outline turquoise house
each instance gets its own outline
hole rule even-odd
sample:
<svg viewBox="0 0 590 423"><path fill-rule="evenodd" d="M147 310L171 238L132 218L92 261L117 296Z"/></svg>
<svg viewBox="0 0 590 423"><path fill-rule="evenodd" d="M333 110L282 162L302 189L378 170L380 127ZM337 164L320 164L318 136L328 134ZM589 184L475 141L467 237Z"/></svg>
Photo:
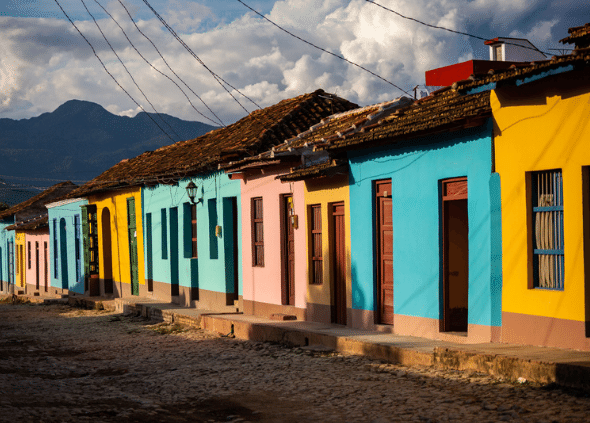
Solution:
<svg viewBox="0 0 590 423"><path fill-rule="evenodd" d="M376 328L398 334L473 343L499 341L501 322L501 236L499 175L493 170L492 125L488 92L464 97L450 88L440 93L422 100L385 119L371 130L332 142L328 149L346 151L349 162L350 205L352 294L352 327Z"/></svg>
<svg viewBox="0 0 590 423"><path fill-rule="evenodd" d="M83 198L73 198L46 204L48 211L50 260L50 286L60 292L83 294L87 291L83 269L83 242L81 228L82 211L80 206L87 205L87 200Z"/></svg>
<svg viewBox="0 0 590 423"><path fill-rule="evenodd" d="M14 245L15 241L14 236L15 235L14 231L7 231L6 228L14 224L14 216L10 216L0 220L0 293L12 293L14 282Z"/></svg>
<svg viewBox="0 0 590 423"><path fill-rule="evenodd" d="M222 311L225 306L233 307L242 294L241 243L238 236L241 232L240 191L240 182L230 180L224 172L212 172L180 180L174 185L158 185L142 189L142 204L144 228L145 273L148 294L160 299L177 303L186 306ZM186 187L190 182L196 186L196 196L190 200Z"/></svg>

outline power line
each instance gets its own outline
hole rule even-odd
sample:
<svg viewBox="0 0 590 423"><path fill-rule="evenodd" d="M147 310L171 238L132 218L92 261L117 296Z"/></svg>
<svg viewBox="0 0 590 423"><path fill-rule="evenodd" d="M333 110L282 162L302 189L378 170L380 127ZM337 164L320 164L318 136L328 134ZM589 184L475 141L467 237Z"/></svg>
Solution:
<svg viewBox="0 0 590 423"><path fill-rule="evenodd" d="M182 141L182 138L174 129L168 122L166 122L148 98L144 91L140 87L137 83L135 79L108 40L95 18L89 10L86 5L85 1L81 0L82 3L87 12L91 17L102 36L105 41L117 58L131 79L134 84L141 93L145 99L152 108L156 114L164 124L166 124L179 139L179 141Z"/></svg>
<svg viewBox="0 0 590 423"><path fill-rule="evenodd" d="M407 95L411 96L411 94L397 85L366 68L339 55L331 52L308 41L294 34L283 28L262 14L246 4L240 0L236 0L256 14L276 27L282 31L295 38L317 49L333 56L344 61L365 71L398 89Z"/></svg>
<svg viewBox="0 0 590 423"><path fill-rule="evenodd" d="M143 60L153 69L168 79L177 86L177 87L184 95L191 105L194 110L203 117L216 124L220 123L213 120L206 116L198 110L196 108L193 104L188 96L176 82L167 75L162 72L150 63L139 51L132 42L125 31L119 23L102 5L98 0L94 0L97 5L101 7L106 14L111 18L120 29L132 47Z"/></svg>
<svg viewBox="0 0 590 423"><path fill-rule="evenodd" d="M464 32L458 31L448 28L434 25L426 23L417 19L403 15L400 13L378 3L372 0L364 0L381 8L395 14L400 17L420 24L434 29L438 29L453 33L455 34L462 35L481 40L486 41L489 39L485 38L479 36ZM523 48L533 50L547 55L551 54L542 51L535 47L531 47L525 46L519 44L508 42L504 42L504 44L517 46Z"/></svg>
<svg viewBox="0 0 590 423"><path fill-rule="evenodd" d="M141 35L149 41L161 58L171 72L195 95L212 114L216 118L218 122L214 121L196 109L189 98L176 82L166 75L164 74L154 67L148 62L154 69L172 81L183 93L195 111L205 118L214 123L218 123L225 127L226 126L223 122L213 111L197 93L193 91L183 79L173 70L152 40L139 28L127 8L121 0L118 0L121 5L124 9L137 30ZM127 35L115 19L105 10L105 11L119 26L127 38ZM143 58L139 50L138 53ZM100 5L97 0L95 1ZM134 48L133 44L129 41Z"/></svg>
<svg viewBox="0 0 590 423"><path fill-rule="evenodd" d="M147 0L143 0L143 1L166 28L181 45L203 66L224 89L240 106L243 109L249 114L249 112L239 101L227 88L225 85L229 86L231 88L247 99L260 109L261 108L257 103L234 87L210 69L206 65L178 35L158 13L149 3Z"/></svg>
<svg viewBox="0 0 590 423"><path fill-rule="evenodd" d="M58 0L54 0L63 13L76 30L88 44L92 50L95 56L99 61L104 69L107 73L121 89L141 110L145 112L152 122L174 143L175 141L153 118L150 114L146 112L144 108L132 97L130 93L125 90L119 83L116 79L108 70L106 66L100 58L96 52L96 51L90 42L83 34L70 17L65 11L61 5Z"/></svg>

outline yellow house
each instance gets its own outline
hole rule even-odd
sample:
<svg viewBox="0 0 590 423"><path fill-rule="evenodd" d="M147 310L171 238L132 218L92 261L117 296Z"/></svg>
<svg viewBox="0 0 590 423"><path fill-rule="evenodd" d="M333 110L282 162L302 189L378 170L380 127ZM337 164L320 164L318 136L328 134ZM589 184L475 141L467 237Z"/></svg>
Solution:
<svg viewBox="0 0 590 423"><path fill-rule="evenodd" d="M25 253L25 233L20 231L15 231L15 263L16 285L19 287L25 287L26 280L25 263L26 258Z"/></svg>
<svg viewBox="0 0 590 423"><path fill-rule="evenodd" d="M89 287L90 295L113 295L117 297L124 297L143 294L146 290L143 261L144 261L141 198L141 192L139 186L122 190L110 191L98 194L92 194L88 196L88 205L85 206L87 213L82 223L87 225L87 232L85 236L87 248L86 255L88 261L87 265L89 276Z"/></svg>
<svg viewBox="0 0 590 423"><path fill-rule="evenodd" d="M501 178L503 291L502 296L502 342L590 350L590 76L589 53L565 56L491 79L495 87L490 96L495 124L495 167Z"/></svg>

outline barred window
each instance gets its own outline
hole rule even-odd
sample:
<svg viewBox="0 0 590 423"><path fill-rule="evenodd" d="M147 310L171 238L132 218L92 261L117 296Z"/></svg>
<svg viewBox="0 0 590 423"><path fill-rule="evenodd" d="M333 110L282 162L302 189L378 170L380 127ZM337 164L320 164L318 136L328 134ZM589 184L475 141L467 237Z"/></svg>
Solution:
<svg viewBox="0 0 590 423"><path fill-rule="evenodd" d="M533 288L540 288L560 290L564 290L564 239L563 224L564 220L563 193L563 181L561 169L553 170L532 173L532 208L534 229L533 238Z"/></svg>

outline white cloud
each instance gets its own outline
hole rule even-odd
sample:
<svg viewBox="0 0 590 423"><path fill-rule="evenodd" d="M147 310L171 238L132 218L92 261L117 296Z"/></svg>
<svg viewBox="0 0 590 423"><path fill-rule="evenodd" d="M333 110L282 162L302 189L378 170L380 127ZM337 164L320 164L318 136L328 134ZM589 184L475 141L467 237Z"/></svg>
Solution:
<svg viewBox="0 0 590 423"><path fill-rule="evenodd" d="M219 22L214 1L203 7L200 0L161 0L152 3L208 67L264 108L285 98L322 88L363 105L387 100L401 95L399 90L360 69L296 40L243 8L243 16L209 29L211 22ZM400 17L362 0L286 0L275 2L268 15L271 20L304 39L371 70L409 92L417 84L423 84L425 70L474 58L473 47L482 43L444 31L430 28ZM103 70L86 43L66 20L0 17L0 116L16 118L28 117L54 109L64 102L73 98L98 102L117 114L130 115L140 110ZM444 0L437 2L426 0L379 0L382 4L410 17L458 31L471 31L488 38L508 35L528 38L541 49L565 35L564 20L557 17L553 8L545 12L537 10L541 0ZM137 24L156 45L176 72L226 124L244 116L244 111L197 61L171 36L157 19L146 11L142 1L124 0ZM207 121L197 114L177 87L145 63L129 45L121 30L91 1L86 2L99 19L99 24L135 79L158 110L186 119ZM103 2L147 60L181 86L199 111L214 119L203 103L173 75L148 41L138 32L117 0ZM91 20L75 21L113 75L146 110L150 108L114 56ZM232 89L228 88L249 111L256 107ZM585 22L570 22L571 27Z"/></svg>

